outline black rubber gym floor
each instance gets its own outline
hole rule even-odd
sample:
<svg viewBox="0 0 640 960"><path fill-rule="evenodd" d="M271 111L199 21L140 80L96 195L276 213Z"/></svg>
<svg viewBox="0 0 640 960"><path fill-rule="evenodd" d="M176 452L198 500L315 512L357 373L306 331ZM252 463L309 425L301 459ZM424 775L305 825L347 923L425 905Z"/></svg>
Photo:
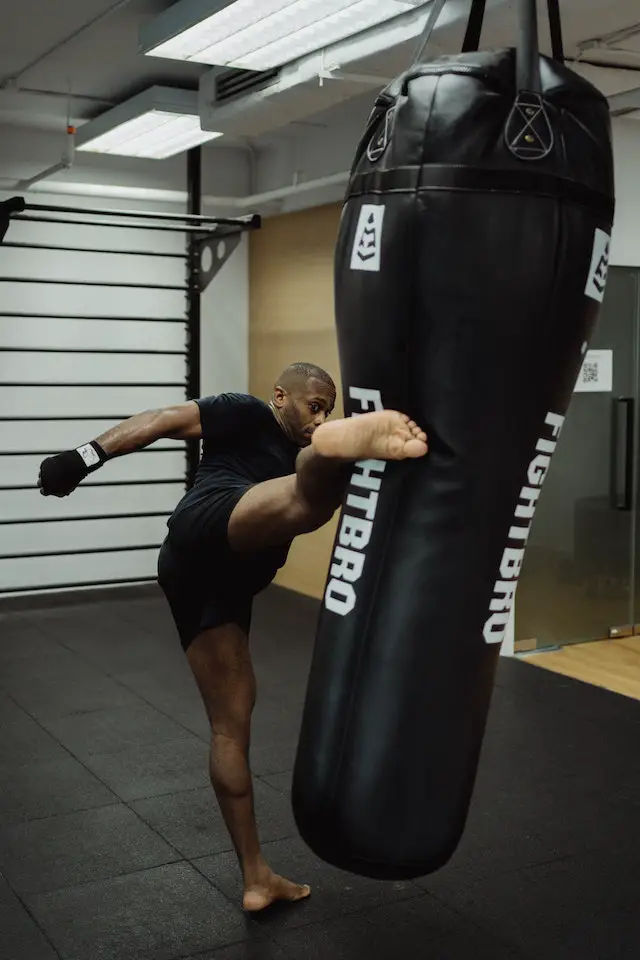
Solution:
<svg viewBox="0 0 640 960"><path fill-rule="evenodd" d="M343 874L317 860L297 838L288 793L317 608L314 602L273 587L257 601L252 642L259 685L252 753L259 816L266 853L276 869L314 887L310 901L250 919L238 908L240 889L236 864L207 780L207 729L204 713L162 600L155 596L1 614L0 621L0 960L169 960L186 957L221 960L511 960L637 960L640 953L640 703L551 674L519 661L501 660L475 797L465 837L454 859L439 873L415 882L384 884Z"/></svg>

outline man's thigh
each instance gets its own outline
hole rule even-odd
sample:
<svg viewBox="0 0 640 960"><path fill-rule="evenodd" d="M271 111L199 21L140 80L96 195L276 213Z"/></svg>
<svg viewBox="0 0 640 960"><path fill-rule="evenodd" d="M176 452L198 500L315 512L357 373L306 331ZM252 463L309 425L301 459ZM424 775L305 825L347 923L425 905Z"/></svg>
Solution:
<svg viewBox="0 0 640 960"><path fill-rule="evenodd" d="M248 488L233 508L228 523L228 538L231 549L237 553L255 553L288 544L296 536L305 531L305 525L309 521L297 494L296 475L292 474L287 476L265 481Z"/></svg>

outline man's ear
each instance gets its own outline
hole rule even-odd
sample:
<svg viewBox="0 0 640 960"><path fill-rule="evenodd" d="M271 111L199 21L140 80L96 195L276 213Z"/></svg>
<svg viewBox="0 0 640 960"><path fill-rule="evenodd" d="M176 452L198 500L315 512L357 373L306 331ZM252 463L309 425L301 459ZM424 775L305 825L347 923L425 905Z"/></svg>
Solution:
<svg viewBox="0 0 640 960"><path fill-rule="evenodd" d="M275 386L273 396L273 401L277 408L281 408L284 404L287 394L287 393L281 386Z"/></svg>

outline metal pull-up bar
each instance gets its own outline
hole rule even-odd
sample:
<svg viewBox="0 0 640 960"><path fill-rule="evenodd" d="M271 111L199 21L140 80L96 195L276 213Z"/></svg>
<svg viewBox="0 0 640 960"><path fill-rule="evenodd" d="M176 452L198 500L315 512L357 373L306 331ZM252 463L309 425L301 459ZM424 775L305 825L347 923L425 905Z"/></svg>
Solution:
<svg viewBox="0 0 640 960"><path fill-rule="evenodd" d="M261 215L251 214L236 218L222 218L188 214L168 214L117 209L111 210L28 203L21 197L14 197L0 203L0 243L4 238L10 221L15 220L61 224L81 224L89 226L108 226L124 228L158 230L219 237L261 228ZM48 214L71 215L76 219L71 220ZM117 222L122 219L143 221L138 223Z"/></svg>

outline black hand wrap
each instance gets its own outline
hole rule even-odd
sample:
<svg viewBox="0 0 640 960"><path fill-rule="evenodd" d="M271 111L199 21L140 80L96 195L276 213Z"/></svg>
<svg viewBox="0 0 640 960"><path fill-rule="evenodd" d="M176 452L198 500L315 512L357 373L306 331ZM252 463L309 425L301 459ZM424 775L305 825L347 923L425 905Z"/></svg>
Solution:
<svg viewBox="0 0 640 960"><path fill-rule="evenodd" d="M42 463L40 468L39 485L42 495L61 497L68 496L88 475L101 467L108 457L97 441L92 441L74 450L69 450L46 459Z"/></svg>

